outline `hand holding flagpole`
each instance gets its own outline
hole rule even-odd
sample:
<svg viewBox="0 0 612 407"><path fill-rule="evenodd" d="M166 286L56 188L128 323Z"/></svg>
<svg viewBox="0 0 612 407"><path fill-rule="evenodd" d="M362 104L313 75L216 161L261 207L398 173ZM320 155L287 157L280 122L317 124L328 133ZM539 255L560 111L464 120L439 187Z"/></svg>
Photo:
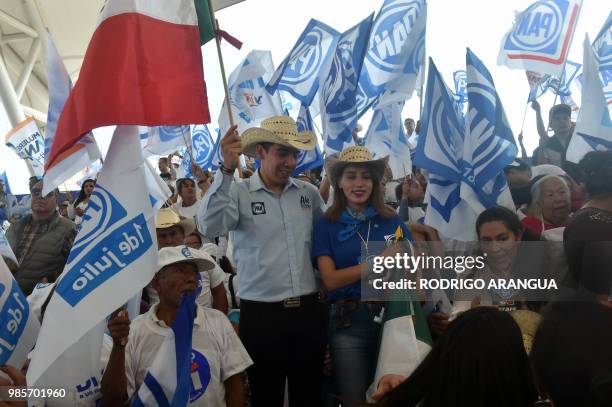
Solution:
<svg viewBox="0 0 612 407"><path fill-rule="evenodd" d="M234 126L231 103L225 70L221 49L220 42L220 38L218 34L219 30L218 22L215 17L213 3L212 5L212 0L208 0L211 17L214 26L215 34L215 40L219 61L223 85L225 95L225 99L230 126ZM243 178L243 174L241 165L239 164L237 167L240 178Z"/></svg>

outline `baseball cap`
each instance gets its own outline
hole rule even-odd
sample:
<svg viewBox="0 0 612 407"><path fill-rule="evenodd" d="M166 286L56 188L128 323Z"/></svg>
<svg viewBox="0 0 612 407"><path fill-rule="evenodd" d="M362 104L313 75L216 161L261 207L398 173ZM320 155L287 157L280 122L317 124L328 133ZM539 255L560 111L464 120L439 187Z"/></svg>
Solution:
<svg viewBox="0 0 612 407"><path fill-rule="evenodd" d="M186 246L177 246L173 247L166 247L159 250L158 256L157 273L163 268L169 265L179 263L190 263L195 264L199 272L210 270L214 268L216 264L210 255L203 251L190 248Z"/></svg>

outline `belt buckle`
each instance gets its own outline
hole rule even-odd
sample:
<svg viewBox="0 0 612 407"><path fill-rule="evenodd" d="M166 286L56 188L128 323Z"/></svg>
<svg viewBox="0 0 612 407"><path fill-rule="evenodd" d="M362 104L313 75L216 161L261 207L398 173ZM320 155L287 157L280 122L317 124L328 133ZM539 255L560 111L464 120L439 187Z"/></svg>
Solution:
<svg viewBox="0 0 612 407"><path fill-rule="evenodd" d="M283 300L283 307L286 308L297 308L301 306L301 298L299 297L292 297Z"/></svg>

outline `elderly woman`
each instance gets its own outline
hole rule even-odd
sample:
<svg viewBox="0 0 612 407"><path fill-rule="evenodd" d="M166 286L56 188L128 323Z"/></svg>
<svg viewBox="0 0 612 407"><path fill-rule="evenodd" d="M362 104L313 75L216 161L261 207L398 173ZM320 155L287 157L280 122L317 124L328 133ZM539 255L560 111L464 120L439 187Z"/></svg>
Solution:
<svg viewBox="0 0 612 407"><path fill-rule="evenodd" d="M531 230L540 238L543 232L555 228L565 227L569 219L571 208L570 190L566 181L561 177L554 175L549 175L535 180L531 188L532 200L532 214L522 219L524 227Z"/></svg>

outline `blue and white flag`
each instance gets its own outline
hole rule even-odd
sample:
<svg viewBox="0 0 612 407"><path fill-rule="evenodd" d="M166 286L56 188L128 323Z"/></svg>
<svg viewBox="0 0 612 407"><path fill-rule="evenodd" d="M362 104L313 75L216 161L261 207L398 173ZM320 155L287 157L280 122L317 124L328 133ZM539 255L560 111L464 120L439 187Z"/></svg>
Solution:
<svg viewBox="0 0 612 407"><path fill-rule="evenodd" d="M0 173L0 181L1 179L4 183L4 192L9 193L10 195L11 191L10 184L9 185L8 177L6 173L6 171L4 171Z"/></svg>
<svg viewBox="0 0 612 407"><path fill-rule="evenodd" d="M578 163L587 152L594 151L607 151L612 150L612 123L609 110L607 106L602 83L600 79L600 71L596 57L587 35L584 41L582 101L574 132L567 150L567 161Z"/></svg>
<svg viewBox="0 0 612 407"><path fill-rule="evenodd" d="M476 213L466 201L461 198L460 194L462 178L465 130L464 119L457 111L453 94L444 82L441 75L430 57L426 94L421 122L421 130L414 160L415 166L427 170L429 174L428 185L426 192L426 201L429 205L425 218L425 223L435 228L446 237L458 240L468 241L476 239L474 228Z"/></svg>
<svg viewBox="0 0 612 407"><path fill-rule="evenodd" d="M580 11L582 0L538 0L519 14L512 28L503 38L497 62L500 65L505 65L511 68L529 70L551 75L557 78L561 77L565 60L568 54Z"/></svg>
<svg viewBox="0 0 612 407"><path fill-rule="evenodd" d="M59 117L72 88L72 82L57 50L49 32L46 31L46 60L47 68L49 101L47 121L45 129L45 157L47 157L55 138L55 133ZM49 193L91 163L101 158L101 154L93 134L89 132L80 139L78 143L68 150L59 161L45 171L43 186L43 194Z"/></svg>
<svg viewBox="0 0 612 407"><path fill-rule="evenodd" d="M1 255L0 258L0 365L9 365L21 369L25 362L30 351L36 342L40 327L39 321L33 313L30 313L29 305L27 300L6 264Z"/></svg>
<svg viewBox="0 0 612 407"><path fill-rule="evenodd" d="M393 179L399 179L412 173L412 162L410 152L410 145L402 122L401 113L405 102L399 102L375 109L370 126L365 137L365 146L373 153L374 157L379 158L389 156L389 166L392 172Z"/></svg>
<svg viewBox="0 0 612 407"><path fill-rule="evenodd" d="M194 162L199 167L203 169L209 169L212 165L215 144L209 131L207 125L199 125L193 126L192 135L192 142L191 149ZM190 158L188 152L183 156L185 157L184 162L187 170L189 170L186 161Z"/></svg>
<svg viewBox="0 0 612 407"><path fill-rule="evenodd" d="M455 94L458 110L465 115L464 108L467 101L467 75L465 70L459 70L454 72L453 71L453 75L455 90Z"/></svg>
<svg viewBox="0 0 612 407"><path fill-rule="evenodd" d="M547 74L543 75L538 74L539 78L535 84L531 89L528 99L528 102L532 102L541 96L549 90L550 90L555 94L562 97L569 97L572 93L570 89L570 85L577 76L582 65L573 61L567 60L564 69L561 81L557 78ZM532 76L533 78L533 72L531 72Z"/></svg>
<svg viewBox="0 0 612 407"><path fill-rule="evenodd" d="M312 18L292 49L273 75L266 87L267 91L272 95L278 90L284 90L288 92L306 106L310 105L319 86L319 78L321 69L325 66L326 61L330 58L340 34L334 29Z"/></svg>
<svg viewBox="0 0 612 407"><path fill-rule="evenodd" d="M132 403L134 407L144 406L149 407L183 407L188 405L192 386L191 373L192 340L194 321L196 315L195 292L183 296L180 307L172 324L172 333L166 336L157 352L157 355L147 373Z"/></svg>
<svg viewBox="0 0 612 407"><path fill-rule="evenodd" d="M189 145L191 134L191 129L189 125L183 125L181 126L164 126L146 127L140 126L139 129L140 138L143 139L146 133L147 142L144 144L145 155L165 155L177 150L181 146Z"/></svg>
<svg viewBox="0 0 612 407"><path fill-rule="evenodd" d="M293 172L292 176L296 176L306 171L323 166L324 164L324 159L318 144L318 142L313 150L303 150L299 152L296 168ZM316 134L309 108L306 106L301 106L299 115L296 121L298 132L309 131Z"/></svg>
<svg viewBox="0 0 612 407"><path fill-rule="evenodd" d="M485 66L468 47L466 57L467 86L468 98L468 113L466 119L466 135L464 141L461 193L461 198L468 202L477 214L490 207L500 205L514 207L503 169L515 160L518 152L514 137L491 75Z"/></svg>
<svg viewBox="0 0 612 407"><path fill-rule="evenodd" d="M223 162L224 162L223 155L222 151L220 147L220 142L223 136L222 137L221 129L217 129L217 138L213 150L213 155L210 169L213 171L217 171L220 167Z"/></svg>
<svg viewBox="0 0 612 407"><path fill-rule="evenodd" d="M385 0L374 21L363 66L359 80L358 112L360 117L375 101L381 106L388 103L403 101L410 98L417 82L417 78L420 68L424 65L427 6L425 0Z"/></svg>
<svg viewBox="0 0 612 407"><path fill-rule="evenodd" d="M234 70L229 77L228 85L232 108L232 115L240 133L251 127L258 126L262 120L268 117L282 114L283 110L280 93L269 94L265 89L265 85L271 78L274 68L270 51L253 50L247 56ZM225 100L219 115L218 123L224 135L229 128L230 124Z"/></svg>
<svg viewBox="0 0 612 407"><path fill-rule="evenodd" d="M604 94L608 108L612 107L612 13L611 11L604 25L593 42L593 47L596 60L599 65L600 78L603 84Z"/></svg>
<svg viewBox="0 0 612 407"><path fill-rule="evenodd" d="M329 153L340 152L345 144L353 143L352 132L357 124L358 114L356 102L360 74L372 25L373 14L355 26L343 33L339 39L328 68L322 71L320 82L321 105L322 109L321 116L323 128L323 138L325 142L325 151Z"/></svg>
<svg viewBox="0 0 612 407"><path fill-rule="evenodd" d="M0 227L0 257L5 257L11 260L16 264L18 264L17 258L16 257L7 239L6 238L4 231L2 227Z"/></svg>
<svg viewBox="0 0 612 407"><path fill-rule="evenodd" d="M84 216L82 226L77 235L63 272L56 283L56 289L48 305L40 333L27 375L29 386L67 389L67 401L94 399L99 396L99 388L91 388L94 381L99 385L100 367L100 355L105 319L141 291L153 278L157 265L157 248L154 217L151 195L147 188L147 171L140 146L137 126L118 126L113 136L104 165Z"/></svg>

